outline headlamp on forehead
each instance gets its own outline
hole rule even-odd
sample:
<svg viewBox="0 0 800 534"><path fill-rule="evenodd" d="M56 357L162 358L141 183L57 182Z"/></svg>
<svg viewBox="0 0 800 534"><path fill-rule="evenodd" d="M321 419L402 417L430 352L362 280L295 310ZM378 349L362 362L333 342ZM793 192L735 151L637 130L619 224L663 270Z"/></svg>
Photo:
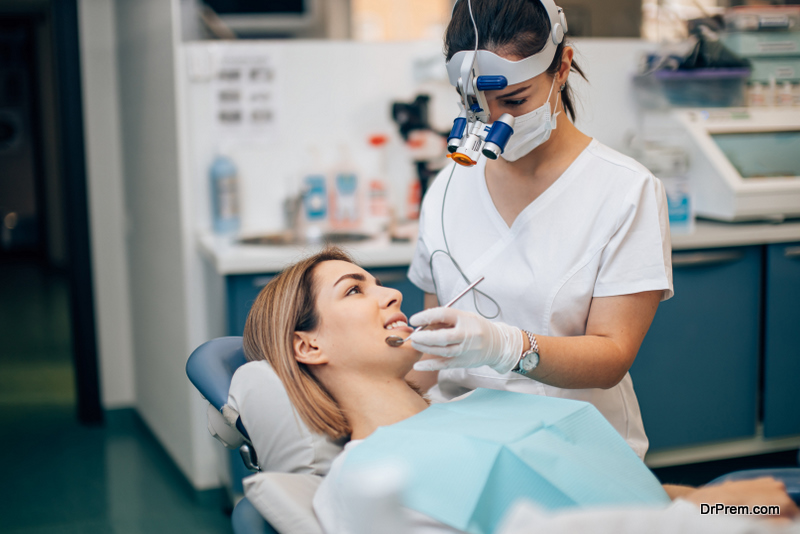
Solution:
<svg viewBox="0 0 800 534"><path fill-rule="evenodd" d="M514 117L506 112L492 123L485 91L504 89L508 86L524 82L545 72L553 61L558 45L562 42L567 31L567 21L562 9L556 6L553 0L540 0L549 15L551 31L543 49L537 53L519 61L510 61L487 50L478 50L477 26L475 25L476 38L475 50L456 52L447 64L448 77L451 84L458 89L461 99L462 112L455 121L448 139L449 157L461 165L471 166L476 165L481 154L491 159L496 159L502 154L508 140L513 133ZM471 0L467 0L471 16Z"/></svg>

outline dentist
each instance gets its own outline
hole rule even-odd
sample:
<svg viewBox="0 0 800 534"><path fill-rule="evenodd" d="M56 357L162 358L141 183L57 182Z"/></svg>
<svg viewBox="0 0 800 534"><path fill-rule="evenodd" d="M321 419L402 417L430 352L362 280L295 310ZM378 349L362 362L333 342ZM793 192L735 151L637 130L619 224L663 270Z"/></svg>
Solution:
<svg viewBox="0 0 800 534"><path fill-rule="evenodd" d="M480 158L474 166L450 165L440 173L425 197L421 212L419 238L408 278L426 293L426 310L410 317L411 326L436 325L439 329L425 329L411 335L412 346L427 355L407 377L437 400L451 399L479 387L582 400L593 403L642 459L649 447L629 371L660 302L672 297L671 249L666 198L662 184L644 166L580 132L573 123L576 113L568 79L571 72L583 75L565 38L566 18L551 0L458 0L446 32L445 48L451 80L462 71L463 61L472 61L472 50L478 49L473 65L484 75L504 75L511 80L505 88L483 91L493 120L506 113L515 117L514 131L499 159ZM449 309L438 308L479 276L486 276L480 286ZM531 76L519 78L524 67Z"/></svg>

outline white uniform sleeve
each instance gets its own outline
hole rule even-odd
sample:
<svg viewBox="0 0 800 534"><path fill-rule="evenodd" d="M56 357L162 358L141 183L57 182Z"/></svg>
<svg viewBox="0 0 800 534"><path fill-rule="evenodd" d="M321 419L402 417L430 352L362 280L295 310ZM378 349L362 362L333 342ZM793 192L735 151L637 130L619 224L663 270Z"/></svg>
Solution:
<svg viewBox="0 0 800 534"><path fill-rule="evenodd" d="M651 174L629 193L622 206L620 218L615 234L611 237L602 254L593 297L615 296L657 290L663 290L662 301L671 298L673 294L670 234L666 196L663 184Z"/></svg>

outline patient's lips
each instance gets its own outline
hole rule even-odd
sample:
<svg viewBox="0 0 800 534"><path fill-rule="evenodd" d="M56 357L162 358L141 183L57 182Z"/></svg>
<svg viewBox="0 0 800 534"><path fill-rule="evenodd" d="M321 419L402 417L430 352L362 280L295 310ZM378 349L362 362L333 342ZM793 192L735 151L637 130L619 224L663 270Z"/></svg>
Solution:
<svg viewBox="0 0 800 534"><path fill-rule="evenodd" d="M402 313L396 313L391 316L388 319L384 324L384 328L388 330L397 330L398 333L404 329L410 332L412 329L408 325L406 316Z"/></svg>
<svg viewBox="0 0 800 534"><path fill-rule="evenodd" d="M384 325L384 329L390 330L394 333L385 339L387 344L393 347L400 347L406 339L398 335L403 332L408 333L414 332L412 328L408 326L406 316L401 313L396 313L390 317L388 321Z"/></svg>

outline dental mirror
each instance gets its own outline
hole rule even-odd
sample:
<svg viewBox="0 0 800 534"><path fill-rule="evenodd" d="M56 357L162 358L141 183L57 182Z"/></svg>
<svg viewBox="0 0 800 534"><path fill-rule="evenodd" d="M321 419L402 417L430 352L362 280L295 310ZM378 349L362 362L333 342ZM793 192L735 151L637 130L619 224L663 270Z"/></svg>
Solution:
<svg viewBox="0 0 800 534"><path fill-rule="evenodd" d="M442 307L449 308L457 301L486 277L482 276L469 285L449 302ZM404 338L394 335L392 335L385 338L385 342L392 347L399 347L411 336ZM415 328L412 333L412 334L422 329L428 325L424 325Z"/></svg>

